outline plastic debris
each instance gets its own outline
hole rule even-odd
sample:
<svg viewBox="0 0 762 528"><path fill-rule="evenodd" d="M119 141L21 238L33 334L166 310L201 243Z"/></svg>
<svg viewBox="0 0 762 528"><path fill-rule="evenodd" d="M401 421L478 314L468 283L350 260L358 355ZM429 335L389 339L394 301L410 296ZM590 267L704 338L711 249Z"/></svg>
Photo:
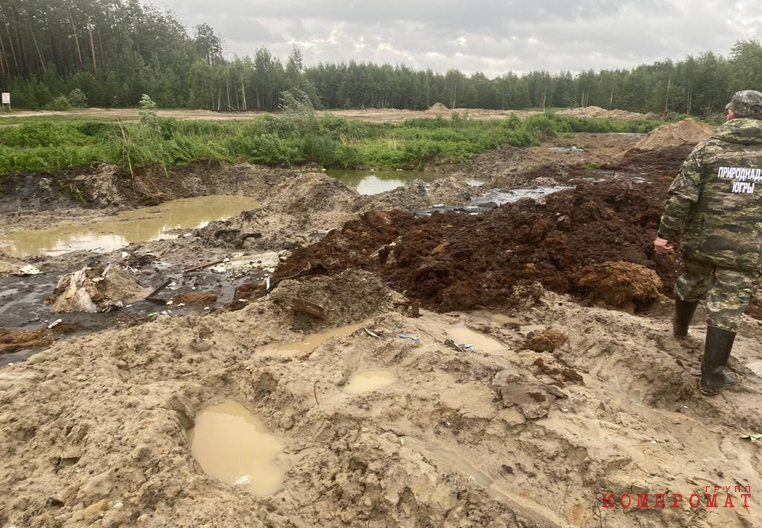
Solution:
<svg viewBox="0 0 762 528"><path fill-rule="evenodd" d="M237 485L242 486L250 484L251 480L251 479L249 475L243 475L234 481L234 485Z"/></svg>
<svg viewBox="0 0 762 528"><path fill-rule="evenodd" d="M130 257L130 254L128 252L124 251L121 254L122 259Z"/></svg>
<svg viewBox="0 0 762 528"><path fill-rule="evenodd" d="M762 434L756 433L758 434L742 434L740 437L741 439L748 440L752 442L758 441L762 438Z"/></svg>
<svg viewBox="0 0 762 528"><path fill-rule="evenodd" d="M215 273L226 273L227 271L227 267L221 264L214 266L210 268L211 271Z"/></svg>
<svg viewBox="0 0 762 528"><path fill-rule="evenodd" d="M420 338L404 333L400 333L402 334L399 334L399 337L403 339L409 339L414 341L415 342L419 342L420 340Z"/></svg>
<svg viewBox="0 0 762 528"><path fill-rule="evenodd" d="M52 311L57 313L68 312L85 312L89 313L106 312L123 307L125 302L129 303L145 298L149 290L141 286L135 279L133 275L123 270L108 265L103 270L99 267L91 268L86 267L72 273L65 275L59 280L53 293L52 303Z"/></svg>
<svg viewBox="0 0 762 528"><path fill-rule="evenodd" d="M465 350L451 339L446 339L448 340L445 340L444 344L461 352L465 352Z"/></svg>
<svg viewBox="0 0 762 528"><path fill-rule="evenodd" d="M375 338L379 338L379 335L373 332L367 328L364 328L364 329L368 335Z"/></svg>
<svg viewBox="0 0 762 528"><path fill-rule="evenodd" d="M57 319L57 320L48 325L48 329L52 329L53 328L59 324L63 322L63 319Z"/></svg>
<svg viewBox="0 0 762 528"><path fill-rule="evenodd" d="M26 276L31 275L36 275L41 273L41 271L35 267L31 265L26 265L19 269L19 274L22 275Z"/></svg>

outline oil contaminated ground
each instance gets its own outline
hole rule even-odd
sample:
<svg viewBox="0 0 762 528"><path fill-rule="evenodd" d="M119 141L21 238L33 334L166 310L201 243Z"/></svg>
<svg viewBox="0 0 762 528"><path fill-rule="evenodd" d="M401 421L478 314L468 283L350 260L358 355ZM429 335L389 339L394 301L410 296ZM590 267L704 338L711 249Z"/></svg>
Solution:
<svg viewBox="0 0 762 528"><path fill-rule="evenodd" d="M712 130L690 120L640 135L576 134L527 149L501 147L462 165L431 164L437 178L366 196L326 174L245 165L191 167L160 175L100 166L53 175L32 174L7 177L0 205L0 299L0 450L0 526L31 527L462 527L752 527L762 524L757 490L762 482L758 444L741 436L762 433L759 302L754 303L741 328L730 364L743 383L715 398L701 398L696 387L705 323L700 310L687 343L671 338L671 290L680 268L676 258L654 256L652 244L668 186L688 152ZM649 494L650 508L622 507L619 497ZM706 507L705 490L717 487L720 507ZM655 508L655 494L667 494L667 508ZM603 495L615 495L614 508L603 508ZM169 214L191 215L191 221L163 219ZM687 499L700 493L702 505L694 508ZM671 508L677 493L686 499Z"/></svg>

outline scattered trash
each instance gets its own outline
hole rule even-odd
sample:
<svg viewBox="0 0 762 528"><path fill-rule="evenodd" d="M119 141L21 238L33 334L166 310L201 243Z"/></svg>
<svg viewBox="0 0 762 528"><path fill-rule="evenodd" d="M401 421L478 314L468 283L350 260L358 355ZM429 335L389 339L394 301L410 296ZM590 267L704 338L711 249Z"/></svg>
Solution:
<svg viewBox="0 0 762 528"><path fill-rule="evenodd" d="M399 334L399 337L403 339L409 339L414 341L415 342L419 342L420 340L420 338L404 333L400 333L402 334Z"/></svg>
<svg viewBox="0 0 762 528"><path fill-rule="evenodd" d="M326 319L327 315L325 309L317 304L299 299L293 299L291 304L294 311L308 314L314 317L322 319Z"/></svg>
<svg viewBox="0 0 762 528"><path fill-rule="evenodd" d="M125 259L130 257L130 253L129 253L125 251L124 250L121 254L121 256L124 260Z"/></svg>
<svg viewBox="0 0 762 528"><path fill-rule="evenodd" d="M48 329L51 329L63 322L63 319L57 319L57 320L48 325Z"/></svg>
<svg viewBox="0 0 762 528"><path fill-rule="evenodd" d="M145 298L149 290L138 283L132 274L110 265L100 266L93 268L85 267L75 272L64 275L58 282L51 298L52 311L57 313L72 312L82 312L91 313L106 312L116 309L123 308L125 302L129 303Z"/></svg>
<svg viewBox="0 0 762 528"><path fill-rule="evenodd" d="M121 502L116 502L113 507L113 509L121 509L123 507L123 503Z"/></svg>
<svg viewBox="0 0 762 528"><path fill-rule="evenodd" d="M459 345L454 341L452 339L448 339L446 340L445 340L444 344L461 352L465 352L465 350Z"/></svg>
<svg viewBox="0 0 762 528"><path fill-rule="evenodd" d="M743 434L739 437L742 439L747 440L754 442L761 439L762 438L762 434L756 433L758 434Z"/></svg>
<svg viewBox="0 0 762 528"><path fill-rule="evenodd" d="M41 271L35 267L31 265L26 265L19 269L18 275L24 275L22 276L36 275L41 273Z"/></svg>
<svg viewBox="0 0 762 528"><path fill-rule="evenodd" d="M379 338L379 335L366 328L364 328L364 329L368 335L375 338Z"/></svg>
<svg viewBox="0 0 762 528"><path fill-rule="evenodd" d="M227 267L222 264L218 264L210 268L211 271L215 273L226 273L227 271Z"/></svg>

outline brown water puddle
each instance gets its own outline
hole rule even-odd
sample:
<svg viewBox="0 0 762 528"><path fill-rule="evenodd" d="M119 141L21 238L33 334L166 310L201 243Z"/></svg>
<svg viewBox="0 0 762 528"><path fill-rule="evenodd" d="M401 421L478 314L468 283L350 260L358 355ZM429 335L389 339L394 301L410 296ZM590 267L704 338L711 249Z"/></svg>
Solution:
<svg viewBox="0 0 762 528"><path fill-rule="evenodd" d="M207 474L211 475L229 484L241 486L254 495L260 497L271 495L282 489L284 472L276 462L276 457L283 451L284 445L278 438L268 433L264 423L241 405L231 400L225 400L224 402L208 407L197 416L194 428L188 430L188 437L193 455Z"/></svg>
<svg viewBox="0 0 762 528"><path fill-rule="evenodd" d="M299 355L311 352L326 341L332 337L345 337L353 333L363 327L361 323L337 328L329 329L313 334L307 335L300 342L286 343L272 343L258 348L258 352L270 355Z"/></svg>
<svg viewBox="0 0 762 528"><path fill-rule="evenodd" d="M388 370L368 370L355 373L349 379L343 388L343 392L350 395L355 395L373 391L393 385L397 379L394 373Z"/></svg>
<svg viewBox="0 0 762 528"><path fill-rule="evenodd" d="M127 211L107 220L92 224L67 226L46 230L18 231L2 238L0 246L7 245L6 250L16 257L43 255L54 256L73 251L85 250L112 251L129 244L178 237L170 231L178 229L193 229L205 226L209 222L226 219L238 215L244 211L262 207L259 203L251 197L235 196L219 196L215 195L169 201L158 206Z"/></svg>
<svg viewBox="0 0 762 528"><path fill-rule="evenodd" d="M502 314L491 314L490 316L491 320L498 323L507 324L522 324L522 321L520 319Z"/></svg>
<svg viewBox="0 0 762 528"><path fill-rule="evenodd" d="M492 353L507 352L507 348L500 342L492 338L478 332L472 330L462 325L458 325L450 328L447 332L448 337L460 345L468 344L473 345L474 350L479 352Z"/></svg>

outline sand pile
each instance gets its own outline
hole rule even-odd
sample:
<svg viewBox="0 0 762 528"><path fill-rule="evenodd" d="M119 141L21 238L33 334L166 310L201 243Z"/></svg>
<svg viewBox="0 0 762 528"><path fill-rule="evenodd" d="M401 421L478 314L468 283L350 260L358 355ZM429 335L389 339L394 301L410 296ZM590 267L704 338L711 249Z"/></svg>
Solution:
<svg viewBox="0 0 762 528"><path fill-rule="evenodd" d="M440 102L437 102L424 111L429 114L448 114L451 112L449 108Z"/></svg>
<svg viewBox="0 0 762 528"><path fill-rule="evenodd" d="M589 106L585 107L561 110L556 115L563 116L589 118L604 119L630 119L643 120L647 119L647 115L617 109L609 110L596 106Z"/></svg>
<svg viewBox="0 0 762 528"><path fill-rule="evenodd" d="M688 118L675 123L661 126L653 130L639 141L631 150L638 150L643 151L660 149L688 144L694 145L710 136L715 129L709 125Z"/></svg>
<svg viewBox="0 0 762 528"><path fill-rule="evenodd" d="M586 280L577 284L577 273L592 264L624 261L654 270L662 280L662 292L670 292L678 267L672 259L654 258L652 243L662 208L661 194L648 185L633 186L620 181L598 185L582 184L574 190L557 193L546 198L543 206L530 199L506 205L486 214L474 216L451 213L438 214L426 219L417 219L405 213L372 213L349 223L314 245L298 250L276 269L275 277L290 276L317 261L334 270L358 267L376 271L398 291L440 310L461 310L506 304L515 286L537 282L554 291L586 293ZM629 286L622 284L615 297L596 299L619 308L632 301L634 308L642 308L651 300L650 293L629 292Z"/></svg>
<svg viewBox="0 0 762 528"><path fill-rule="evenodd" d="M267 192L260 200L271 210L291 214L307 211L314 212L339 211L354 211L359 194L355 191L336 179L321 173L304 173L287 178Z"/></svg>

